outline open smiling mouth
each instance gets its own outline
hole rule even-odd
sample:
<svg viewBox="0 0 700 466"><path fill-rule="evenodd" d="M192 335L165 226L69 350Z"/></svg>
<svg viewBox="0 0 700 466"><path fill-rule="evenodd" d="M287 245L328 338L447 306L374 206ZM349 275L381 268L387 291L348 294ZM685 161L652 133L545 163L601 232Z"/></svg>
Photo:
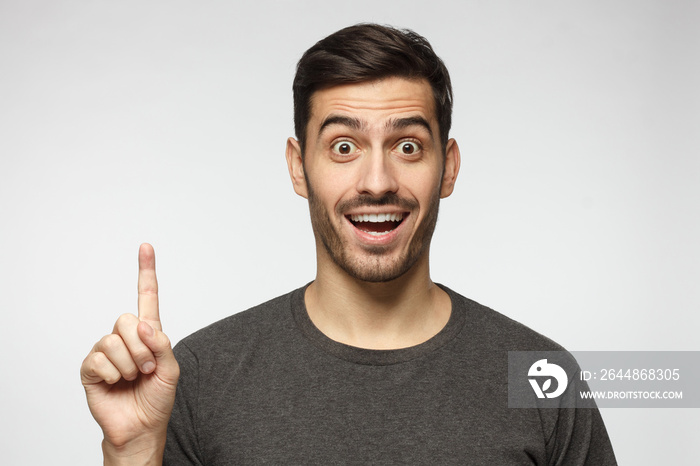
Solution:
<svg viewBox="0 0 700 466"><path fill-rule="evenodd" d="M358 214L348 215L347 217L354 226L360 230L373 236L382 236L387 234L394 230L400 225L404 218L405 213L397 213L385 214Z"/></svg>

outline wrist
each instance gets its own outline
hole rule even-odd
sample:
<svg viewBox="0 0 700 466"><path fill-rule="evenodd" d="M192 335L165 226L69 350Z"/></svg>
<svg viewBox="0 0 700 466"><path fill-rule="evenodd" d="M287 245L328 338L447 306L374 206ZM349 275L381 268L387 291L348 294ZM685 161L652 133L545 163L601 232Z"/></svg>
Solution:
<svg viewBox="0 0 700 466"><path fill-rule="evenodd" d="M104 439L102 445L105 466L130 465L162 465L163 453L165 445L165 435L161 437L135 439L124 445L115 445Z"/></svg>

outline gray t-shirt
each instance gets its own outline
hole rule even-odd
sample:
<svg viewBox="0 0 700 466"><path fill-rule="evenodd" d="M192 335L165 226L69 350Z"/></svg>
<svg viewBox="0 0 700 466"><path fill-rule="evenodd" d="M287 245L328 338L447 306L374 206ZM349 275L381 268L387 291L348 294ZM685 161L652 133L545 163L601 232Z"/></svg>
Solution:
<svg viewBox="0 0 700 466"><path fill-rule="evenodd" d="M303 288L217 322L182 340L174 349L182 370L168 432L164 464L442 464L509 465L513 464L612 465L617 463L598 409L520 409L507 407L507 351L562 350L557 344L517 322L443 287L452 300L452 314L445 328L434 337L418 346L395 350L369 350L348 346L331 340L314 326L305 309Z"/></svg>

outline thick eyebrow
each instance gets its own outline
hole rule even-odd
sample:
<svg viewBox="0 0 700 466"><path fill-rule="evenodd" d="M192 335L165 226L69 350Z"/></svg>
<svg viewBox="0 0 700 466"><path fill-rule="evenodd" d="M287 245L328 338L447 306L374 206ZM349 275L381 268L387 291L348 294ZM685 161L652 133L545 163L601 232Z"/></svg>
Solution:
<svg viewBox="0 0 700 466"><path fill-rule="evenodd" d="M361 131L367 128L367 123L359 118L341 115L329 115L322 123L317 134L320 136L328 126L335 125L341 125L357 131ZM433 136L432 130L427 120L420 116L413 116L415 117L395 118L390 119L386 124L386 129L394 131L414 126L421 127L426 130L431 137Z"/></svg>
<svg viewBox="0 0 700 466"><path fill-rule="evenodd" d="M432 130L427 120L419 116L414 117L398 118L394 118L386 122L386 130L398 130L403 129L414 126L418 126L424 128L432 138L433 135Z"/></svg>
<svg viewBox="0 0 700 466"><path fill-rule="evenodd" d="M329 115L322 123L319 129L318 134L320 136L328 126L335 125L340 125L345 126L357 131L360 131L366 128L367 126L366 122L354 117L345 116L339 115Z"/></svg>

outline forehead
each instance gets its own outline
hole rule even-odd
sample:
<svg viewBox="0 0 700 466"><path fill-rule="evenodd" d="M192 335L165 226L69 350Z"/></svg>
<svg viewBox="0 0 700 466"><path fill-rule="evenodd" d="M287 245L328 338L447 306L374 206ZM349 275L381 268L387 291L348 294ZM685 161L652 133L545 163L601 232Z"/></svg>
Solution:
<svg viewBox="0 0 700 466"><path fill-rule="evenodd" d="M390 77L378 80L352 84L347 84L329 87L315 92L311 99L311 106L310 127L316 127L331 115L351 115L362 119L369 123L378 122L401 116L421 116L432 125L437 125L435 114L435 106L432 88L425 78L415 80L396 77Z"/></svg>

